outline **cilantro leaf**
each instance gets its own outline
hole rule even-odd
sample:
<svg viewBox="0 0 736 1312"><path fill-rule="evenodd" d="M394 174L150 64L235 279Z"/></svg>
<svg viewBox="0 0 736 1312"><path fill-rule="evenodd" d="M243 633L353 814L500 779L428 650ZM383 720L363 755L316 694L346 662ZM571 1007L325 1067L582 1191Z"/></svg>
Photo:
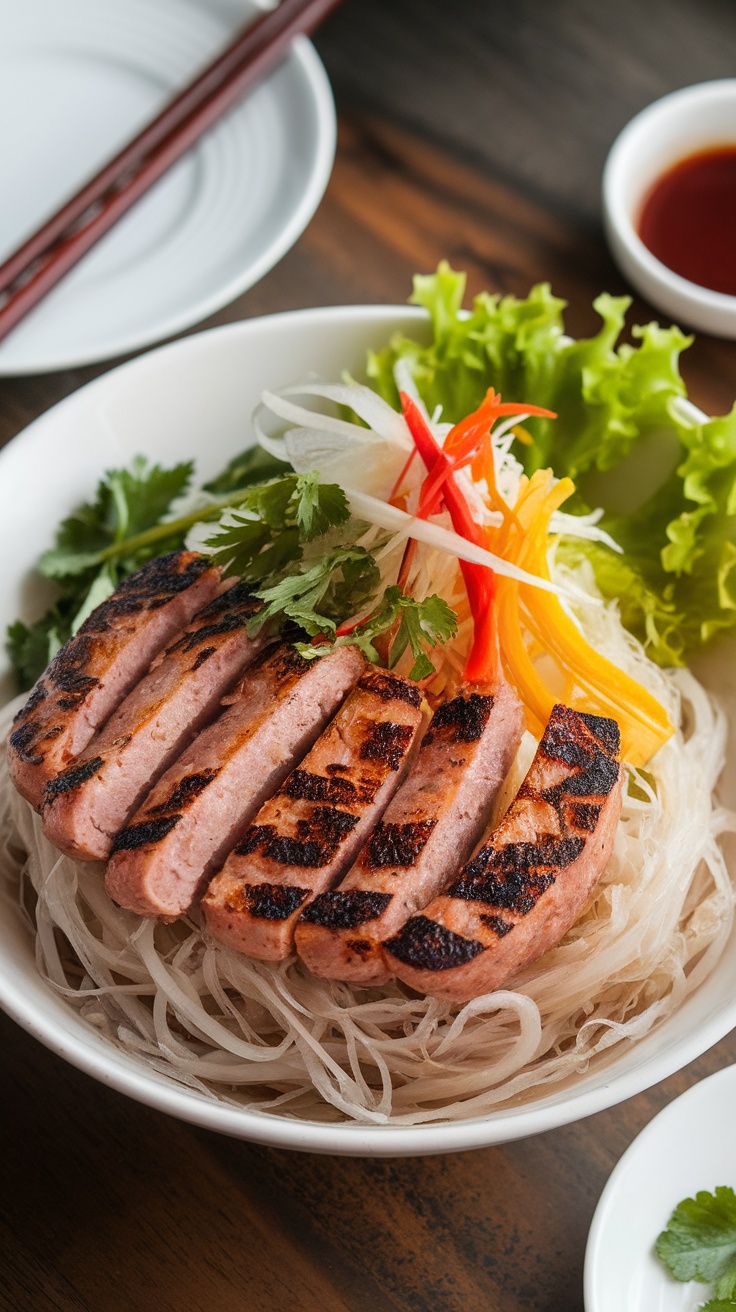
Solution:
<svg viewBox="0 0 736 1312"><path fill-rule="evenodd" d="M49 610L43 617L29 626L19 620L8 626L6 644L8 653L14 669L19 690L23 691L31 687L43 672L49 662L49 635L56 627L59 618L56 610Z"/></svg>
<svg viewBox="0 0 736 1312"><path fill-rule="evenodd" d="M394 668L408 644L414 657L414 664L408 676L416 680L424 679L433 673L435 668L424 650L424 646L434 647L441 645L454 635L457 629L457 618L454 611L442 598L435 593L420 603L405 596L397 587L386 590L385 598L391 606L395 606L400 614L400 624L389 652L389 668Z"/></svg>
<svg viewBox="0 0 736 1312"><path fill-rule="evenodd" d="M137 456L129 469L109 470L98 484L95 501L82 506L62 522L58 530L55 547L41 557L38 568L45 576L62 580L81 575L103 562L104 552L159 523L168 512L173 502L187 490L192 478L193 462L187 461L167 469L157 465L150 465L143 457ZM143 561L135 560L133 569Z"/></svg>
<svg viewBox="0 0 736 1312"><path fill-rule="evenodd" d="M718 1186L712 1194L704 1190L680 1202L670 1218L667 1227L658 1237L655 1247L657 1254L677 1281L697 1280L712 1283L716 1300L736 1300L736 1195L731 1187Z"/></svg>
<svg viewBox="0 0 736 1312"><path fill-rule="evenodd" d="M120 581L153 557L181 548L192 525L219 518L227 506L243 507L242 517L218 542L218 557L229 552L231 572L242 565L244 576L258 582L269 580L302 556L302 544L350 517L344 493L333 485L318 485L315 474L296 476L288 466L255 447L234 458L204 490L213 498L172 520L171 507L190 487L194 462L185 460L167 469L137 456L128 468L108 470L99 482L93 500L80 506L59 525L53 547L43 555L38 566L40 572L57 583L59 595L55 606L29 626L20 620L9 627L6 643L20 688L30 687L43 671L52 655ZM260 484L269 475L280 475Z"/></svg>
<svg viewBox="0 0 736 1312"><path fill-rule="evenodd" d="M292 472L289 465L266 452L262 447L255 445L234 457L217 477L203 485L205 491L217 496L230 494L250 485Z"/></svg>
<svg viewBox="0 0 736 1312"><path fill-rule="evenodd" d="M133 460L130 468L112 472L106 476L111 496L116 508L116 521L115 532L117 541L133 537L152 525L157 524L168 514L173 503L188 490L193 476L194 464L191 460L180 463L170 468L164 468L158 464L150 465L145 458L138 456Z"/></svg>
<svg viewBox="0 0 736 1312"><path fill-rule="evenodd" d="M349 519L349 510L344 492L337 484L320 484L315 473L301 475L291 474L253 487L244 492L238 511L230 513L231 522L207 541L207 545L214 548L213 560L227 572L249 581L260 581L280 572L288 565L301 559L303 545Z"/></svg>
<svg viewBox="0 0 736 1312"><path fill-rule="evenodd" d="M450 606L436 593L420 602L406 595L397 586L385 590L381 604L375 614L348 634L337 637L332 643L315 646L296 644L302 654L311 657L326 654L337 646L352 644L358 646L372 663L382 663L381 655L375 645L375 639L385 633L394 631L389 647L388 666L394 668L409 645L415 661L408 675L415 680L422 680L434 673L435 667L424 649L440 646L457 632L457 616Z"/></svg>
<svg viewBox="0 0 736 1312"><path fill-rule="evenodd" d="M289 574L270 587L260 590L255 594L266 604L249 625L249 632L257 632L271 620L291 620L313 637L322 634L335 635L338 623L362 604L375 592L380 576L378 568L372 556L362 547L344 547L331 551L315 564L305 570Z"/></svg>
<svg viewBox="0 0 736 1312"><path fill-rule="evenodd" d="M302 541L307 542L323 534L330 528L346 522L349 517L349 510L344 490L337 484L320 484L316 473L300 476L299 483L299 500L297 508L297 521Z"/></svg>

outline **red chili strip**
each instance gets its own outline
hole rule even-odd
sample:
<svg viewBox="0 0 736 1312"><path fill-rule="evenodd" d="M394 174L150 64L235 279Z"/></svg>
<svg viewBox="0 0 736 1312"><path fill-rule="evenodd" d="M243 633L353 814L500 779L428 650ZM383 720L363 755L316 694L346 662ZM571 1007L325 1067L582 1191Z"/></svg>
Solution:
<svg viewBox="0 0 736 1312"><path fill-rule="evenodd" d="M451 459L440 447L419 409L411 397L402 392L400 396L404 415L413 439L428 471L428 478L422 488L418 513L423 517L435 512L440 491L450 514L455 531L467 540L486 549L485 531L473 519L463 495L456 483ZM460 561L474 624L474 641L466 664L465 679L469 681L495 681L499 673L499 659L494 605L495 597L495 575L490 567ZM437 464L445 477L439 486L435 470Z"/></svg>

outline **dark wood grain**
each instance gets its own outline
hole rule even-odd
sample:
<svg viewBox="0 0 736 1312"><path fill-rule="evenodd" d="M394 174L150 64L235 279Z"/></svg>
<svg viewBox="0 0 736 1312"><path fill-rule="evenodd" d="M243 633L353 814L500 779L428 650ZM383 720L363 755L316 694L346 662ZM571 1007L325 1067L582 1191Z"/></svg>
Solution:
<svg viewBox="0 0 736 1312"><path fill-rule="evenodd" d="M581 1312L584 1244L597 1197L620 1154L655 1113L698 1079L736 1060L733 1035L677 1075L615 1109L527 1141L455 1156L377 1161L290 1154L220 1138L166 1118L99 1085L47 1052L5 1018L0 1018L1 1312L261 1312ZM736 60L736 11L728 0L620 0L613 6L593 0L452 0L349 0L317 39L335 88L340 122L338 154L327 196L299 243L260 284L208 321L208 325L306 305L404 300L414 271L431 269L443 255L468 270L470 293L485 287L522 294L541 278L568 300L571 331L584 334L595 326L590 301L599 290L626 291L601 239L599 175L610 142L623 123L648 101L682 84L732 74ZM65 395L106 369L108 365L0 382L0 444ZM690 350L684 365L693 398L713 413L729 410L736 393L736 345L702 337ZM635 299L631 321L651 318L652 308Z"/></svg>

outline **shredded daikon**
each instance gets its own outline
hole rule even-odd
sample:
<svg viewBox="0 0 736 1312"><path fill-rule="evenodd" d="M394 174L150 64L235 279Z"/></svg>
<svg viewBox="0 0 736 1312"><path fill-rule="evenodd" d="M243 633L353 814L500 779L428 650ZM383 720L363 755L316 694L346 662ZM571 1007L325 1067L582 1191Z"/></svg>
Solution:
<svg viewBox="0 0 736 1312"><path fill-rule="evenodd" d="M3 760L0 772L0 862L7 894L19 904L19 920L35 933L37 967L52 988L114 1044L178 1083L231 1105L311 1120L406 1125L468 1118L524 1102L610 1058L613 1046L643 1037L713 971L733 927L734 891L721 846L724 834L736 832L736 816L719 805L714 793L725 755L726 717L689 672L669 674L654 666L621 625L615 609L601 605L584 570L574 574L576 593L590 592L590 603L575 608L587 638L660 698L679 730L642 772L629 770L613 857L586 911L558 946L500 990L461 1006L413 995L397 984L366 990L311 977L294 958L278 966L251 960L209 940L196 914L167 927L118 909L104 893L101 865L76 863L58 853L44 837L39 819L11 786ZM517 788L535 746L528 734L505 792L507 802ZM423 567L432 574L442 553L427 551ZM13 706L3 712L0 734L7 734ZM558 585L574 582L556 570Z"/></svg>

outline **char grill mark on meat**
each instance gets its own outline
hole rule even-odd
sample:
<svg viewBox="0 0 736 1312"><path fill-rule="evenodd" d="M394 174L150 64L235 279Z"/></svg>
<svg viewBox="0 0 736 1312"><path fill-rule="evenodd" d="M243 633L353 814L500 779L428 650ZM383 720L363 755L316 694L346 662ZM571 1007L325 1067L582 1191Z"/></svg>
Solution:
<svg viewBox="0 0 736 1312"><path fill-rule="evenodd" d="M417 685L403 678L384 672L373 670L363 678L363 687L385 702L396 701L403 701L417 709L421 708L422 696Z"/></svg>
<svg viewBox="0 0 736 1312"><path fill-rule="evenodd" d="M280 788L291 767L304 756L366 666L358 649L345 647L317 661L306 661L292 648L280 647L261 652L224 701L225 709L195 740L166 772L129 822L125 834L161 820L175 824L150 832L148 842L114 852L107 869L106 886L114 901L139 914L172 919L186 911L235 845L242 841L263 802Z"/></svg>
<svg viewBox="0 0 736 1312"><path fill-rule="evenodd" d="M356 890L349 892L342 892L338 889L320 894L303 912L303 922L317 925L331 929L354 929L374 919L384 911L391 900L391 895L368 891Z"/></svg>
<svg viewBox="0 0 736 1312"><path fill-rule="evenodd" d="M263 646L263 640L248 638L246 624L261 605L245 584L228 587L199 611L168 647L67 771L45 785L43 801L43 821L46 834L57 847L78 859L103 859L110 854L112 841L160 774L177 758L204 725L218 713L222 697ZM205 662L196 657L207 651Z"/></svg>
<svg viewBox="0 0 736 1312"><path fill-rule="evenodd" d="M198 773L194 773L186 776L177 783L169 797L157 805L149 808L150 814L175 813L180 815L193 804L194 800L216 779L219 771L215 769L208 769Z"/></svg>
<svg viewBox="0 0 736 1312"><path fill-rule="evenodd" d="M568 836L560 839L547 834L537 843L509 843L500 848L486 847L466 866L457 880L450 884L446 891L447 896L514 910L520 915L526 915L533 907L540 896L555 880L558 873L573 863L581 854L585 845L584 838Z"/></svg>
<svg viewBox="0 0 736 1312"><path fill-rule="evenodd" d="M231 900L227 905L228 912L238 914L247 913L261 919L277 921L287 920L298 910L309 895L309 890L297 887L268 883L253 885L245 885L234 892Z"/></svg>
<svg viewBox="0 0 736 1312"><path fill-rule="evenodd" d="M294 932L300 908L331 887L345 870L385 808L406 765L422 724L421 695L415 685L392 675L369 670L363 677L336 717L298 769L286 781L278 794L265 803L250 829L213 880L202 902L208 925L213 935L239 950L264 959L280 959L292 952ZM308 889L309 894L290 915L279 919L259 912L252 895L244 889L278 885Z"/></svg>
<svg viewBox="0 0 736 1312"><path fill-rule="evenodd" d="M385 721L377 723L371 726L360 749L361 760L368 760L386 764L390 770L396 771L402 762L414 735L412 726Z"/></svg>
<svg viewBox="0 0 736 1312"><path fill-rule="evenodd" d="M440 972L466 965L486 949L484 944L478 941L453 932L443 925L420 914L412 917L406 924L400 935L390 941L392 955L408 966L422 971Z"/></svg>
<svg viewBox="0 0 736 1312"><path fill-rule="evenodd" d="M181 815L176 814L131 825L120 831L113 840L111 854L134 851L155 846L168 836L181 819Z"/></svg>
<svg viewBox="0 0 736 1312"><path fill-rule="evenodd" d="M480 921L499 937L503 937L514 928L513 923L506 921L502 917L494 915L489 915L484 913L480 915Z"/></svg>
<svg viewBox="0 0 736 1312"><path fill-rule="evenodd" d="M431 726L423 742L423 747L429 747L441 734L448 743L467 743L476 742L480 739L487 724L493 705L492 695L473 692L468 695L456 697L440 705L434 715Z"/></svg>
<svg viewBox="0 0 736 1312"><path fill-rule="evenodd" d="M148 808L147 814L157 819L126 826L113 838L111 853L136 850L145 846L149 850L169 835L174 827L204 791L217 778L218 770L212 769L188 775L177 782L170 795L157 805Z"/></svg>
<svg viewBox="0 0 736 1312"><path fill-rule="evenodd" d="M423 820L412 821L401 823L379 822L367 843L366 864L373 870L397 866L414 866L425 846L437 822L436 817Z"/></svg>
<svg viewBox="0 0 736 1312"><path fill-rule="evenodd" d="M488 822L495 797L517 752L522 732L522 709L513 691L505 684L493 688L473 683L437 709L421 744L415 764L339 887L322 894L302 913L295 935L297 950L309 969L317 975L364 984L381 984L391 975L381 944L399 931L408 918L427 904L469 855Z"/></svg>
<svg viewBox="0 0 736 1312"><path fill-rule="evenodd" d="M95 756L79 764L73 766L58 775L47 784L44 791L44 796L47 801L52 801L66 793L76 790L95 775L103 765L103 759L99 756Z"/></svg>
<svg viewBox="0 0 736 1312"><path fill-rule="evenodd" d="M330 773L327 777L299 769L293 770L280 794L299 801L322 802L335 806L350 806L360 797L365 797L365 788L360 793L357 785L351 780L337 776L334 767L327 766Z"/></svg>
<svg viewBox="0 0 736 1312"><path fill-rule="evenodd" d="M556 706L527 776L503 821L455 879L418 915L413 916L384 946L397 976L419 990L463 1001L503 985L507 978L554 946L577 919L610 856L620 810L622 770L616 759L620 743L616 722ZM469 944L465 963L456 958L463 942ZM436 945L449 941L452 950L444 953Z"/></svg>
<svg viewBox="0 0 736 1312"><path fill-rule="evenodd" d="M20 708L13 717L14 724L32 714L32 713L49 694L48 690L42 683L38 683L32 691L23 707Z"/></svg>
<svg viewBox="0 0 736 1312"><path fill-rule="evenodd" d="M341 843L357 824L359 817L331 807L314 807L308 819L299 819L296 824L296 836L291 836L277 833L275 825L253 825L246 838L236 849L237 855L250 855L260 853L263 858L284 866L309 867L319 869L327 865L334 857Z"/></svg>
<svg viewBox="0 0 736 1312"><path fill-rule="evenodd" d="M191 668L193 672L196 672L210 657L216 653L217 648L214 645L203 649L199 652Z"/></svg>
<svg viewBox="0 0 736 1312"><path fill-rule="evenodd" d="M180 551L150 562L121 583L114 593L91 613L76 635L59 651L15 718L15 728L9 739L8 766L17 790L37 809L41 806L44 784L68 767L87 746L95 731L105 722L164 646L220 588L220 571L199 553Z"/></svg>
<svg viewBox="0 0 736 1312"><path fill-rule="evenodd" d="M42 735L37 725L32 722L27 722L22 724L10 734L9 745L19 762L33 766L43 765L44 757L39 746L47 735ZM60 725L57 731L61 731Z"/></svg>

